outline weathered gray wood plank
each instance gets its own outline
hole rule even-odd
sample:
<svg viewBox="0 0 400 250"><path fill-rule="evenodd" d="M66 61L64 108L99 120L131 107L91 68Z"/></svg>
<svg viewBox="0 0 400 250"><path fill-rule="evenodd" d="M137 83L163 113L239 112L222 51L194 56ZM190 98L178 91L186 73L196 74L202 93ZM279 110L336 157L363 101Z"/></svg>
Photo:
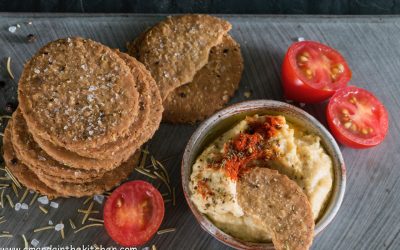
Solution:
<svg viewBox="0 0 400 250"><path fill-rule="evenodd" d="M342 148L348 171L347 189L343 205L333 223L315 239L313 249L400 249L400 168L400 145L399 140L400 122L400 17L339 17L265 16L223 16L233 23L232 34L241 45L245 61L245 70L241 86L232 103L245 100L244 91L249 90L253 93L251 99L270 99L283 100L280 82L280 66L287 47L296 37L318 40L334 47L341 51L348 60L353 72L352 84L363 87L373 92L385 103L390 115L390 132L384 143L376 148L362 151ZM160 20L164 16L138 15L103 15L15 14L2 13L0 17L0 59L11 55L13 62L13 69L18 80L24 61L28 58L39 48L48 41L67 36L84 36L123 50L126 42L132 39L147 27ZM196 127L163 124L150 143L150 150L159 159L174 157L166 163L172 177L173 185L177 187L177 206L166 205L166 216L162 228L177 227L176 232L155 237L147 246L154 244L160 249L230 249L214 239L201 229L188 209L180 187L180 158L186 142ZM60 209L51 209L48 215L41 213L36 204L28 210L16 212L9 208L0 210L0 215L7 217L7 222L0 225L0 231L7 230L14 234L14 238L0 238L0 246L23 247L23 241L19 235L25 234L29 240L38 239L41 246L96 244L106 246L115 245L102 228L93 228L75 235L69 227L67 219L71 218L79 227L82 216L76 213L76 209L81 207L82 199L59 200ZM5 102L16 101L16 81L9 81L6 87L0 89L0 113L4 113ZM66 225L66 239L62 241L59 233L52 231L33 233L33 229L47 225L50 218L54 223L63 220ZM323 104L303 107L325 123ZM25 36L31 33L39 37L35 43L25 43ZM7 31L8 27L19 23L23 26L14 34ZM0 72L3 80L6 76L3 63ZM29 21L33 21L33 25L24 25Z"/></svg>

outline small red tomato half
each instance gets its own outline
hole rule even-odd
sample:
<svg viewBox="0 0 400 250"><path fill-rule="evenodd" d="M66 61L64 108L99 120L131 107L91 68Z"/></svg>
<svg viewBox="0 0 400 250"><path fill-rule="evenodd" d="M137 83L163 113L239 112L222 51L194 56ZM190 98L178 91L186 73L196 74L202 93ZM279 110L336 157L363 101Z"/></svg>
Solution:
<svg viewBox="0 0 400 250"><path fill-rule="evenodd" d="M104 208L104 223L106 230L112 239L122 246L128 247L141 245L149 241L159 228L163 219L165 210L162 196L158 190L148 182L142 181L132 181L124 184L117 188L106 201Z"/></svg>
<svg viewBox="0 0 400 250"><path fill-rule="evenodd" d="M353 148L366 148L378 145L380 143L384 140L388 130L388 114L386 109L382 103L371 93L364 89L359 88L352 86L350 86L337 91L330 100L327 109L327 119L329 127L333 135L340 143Z"/></svg>
<svg viewBox="0 0 400 250"><path fill-rule="evenodd" d="M340 53L334 49L326 45L312 41L303 41L294 43L290 46L285 56L282 67L282 80L285 97L290 100L307 103L311 103L320 102L325 100L333 95L335 91L346 86L350 79L352 74L346 61Z"/></svg>

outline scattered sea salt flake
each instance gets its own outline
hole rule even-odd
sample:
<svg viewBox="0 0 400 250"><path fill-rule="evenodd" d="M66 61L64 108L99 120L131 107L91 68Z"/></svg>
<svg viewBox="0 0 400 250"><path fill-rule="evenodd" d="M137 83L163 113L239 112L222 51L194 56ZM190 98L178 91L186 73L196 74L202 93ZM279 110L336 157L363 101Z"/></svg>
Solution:
<svg viewBox="0 0 400 250"><path fill-rule="evenodd" d="M15 211L19 211L21 207L21 204L20 203L16 203L14 209L15 207Z"/></svg>
<svg viewBox="0 0 400 250"><path fill-rule="evenodd" d="M41 161L46 161L46 158L40 155L38 155L38 159Z"/></svg>
<svg viewBox="0 0 400 250"><path fill-rule="evenodd" d="M32 239L31 244L33 247L37 247L39 243L40 242L36 239Z"/></svg>
<svg viewBox="0 0 400 250"><path fill-rule="evenodd" d="M93 91L97 89L97 87L95 86L90 86L88 90L91 91Z"/></svg>
<svg viewBox="0 0 400 250"><path fill-rule="evenodd" d="M35 191L31 190L29 190L30 195L31 194L35 193Z"/></svg>
<svg viewBox="0 0 400 250"><path fill-rule="evenodd" d="M37 201L42 204L45 205L49 203L48 197L46 196L42 196L38 198Z"/></svg>
<svg viewBox="0 0 400 250"><path fill-rule="evenodd" d="M300 41L298 42L305 41L305 38L303 37L298 37L298 39L296 40Z"/></svg>
<svg viewBox="0 0 400 250"><path fill-rule="evenodd" d="M14 33L15 33L15 32L17 28L16 26L10 26L8 29L9 32Z"/></svg>
<svg viewBox="0 0 400 250"><path fill-rule="evenodd" d="M58 224L56 224L55 229L56 231L60 231L61 230L64 228L64 224L60 223Z"/></svg>
<svg viewBox="0 0 400 250"><path fill-rule="evenodd" d="M29 207L26 203L22 203L21 205L21 209L27 210Z"/></svg>
<svg viewBox="0 0 400 250"><path fill-rule="evenodd" d="M51 201L53 202L50 202L50 206L54 208L58 208L59 207L59 203L55 202Z"/></svg>
<svg viewBox="0 0 400 250"><path fill-rule="evenodd" d="M17 24L17 27L20 28L21 27L20 24Z"/></svg>
<svg viewBox="0 0 400 250"><path fill-rule="evenodd" d="M94 198L93 199L100 204L102 204L104 200L104 196L102 195L94 195Z"/></svg>
<svg viewBox="0 0 400 250"><path fill-rule="evenodd" d="M34 73L39 74L40 72L40 70L38 69L34 69Z"/></svg>
<svg viewBox="0 0 400 250"><path fill-rule="evenodd" d="M300 106L303 107L307 104L304 103L299 103Z"/></svg>
<svg viewBox="0 0 400 250"><path fill-rule="evenodd" d="M48 224L50 225L54 225L53 224L52 220L49 220Z"/></svg>

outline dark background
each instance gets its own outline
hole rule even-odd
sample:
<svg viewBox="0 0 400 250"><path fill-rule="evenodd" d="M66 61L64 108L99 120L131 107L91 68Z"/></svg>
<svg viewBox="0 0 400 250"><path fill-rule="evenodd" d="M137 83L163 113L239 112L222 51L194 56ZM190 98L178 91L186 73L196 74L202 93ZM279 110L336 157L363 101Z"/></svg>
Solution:
<svg viewBox="0 0 400 250"><path fill-rule="evenodd" d="M92 12L115 13L212 13L265 14L367 14L400 14L400 0L298 0L0 0L0 12Z"/></svg>

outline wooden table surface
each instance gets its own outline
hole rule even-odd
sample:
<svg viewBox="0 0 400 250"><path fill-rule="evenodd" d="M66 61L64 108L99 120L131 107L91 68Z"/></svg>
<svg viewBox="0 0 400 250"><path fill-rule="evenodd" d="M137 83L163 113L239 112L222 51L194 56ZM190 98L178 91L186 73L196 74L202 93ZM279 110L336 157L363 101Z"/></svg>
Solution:
<svg viewBox="0 0 400 250"><path fill-rule="evenodd" d="M232 35L241 45L245 63L245 69L240 88L231 102L234 103L245 100L244 91L252 91L252 96L248 99L266 99L283 100L282 89L280 82L280 68L285 51L291 43L299 37L326 43L339 50L348 61L353 73L351 84L365 88L374 93L388 108L390 123L389 134L382 144L374 148L366 150L357 150L341 147L347 167L347 188L342 206L333 222L314 240L313 249L400 249L400 144L399 140L400 128L400 97L400 17L377 17L267 16L223 16L233 24ZM6 102L16 102L17 81L8 80L5 68L5 57L12 57L12 70L18 79L24 63L36 50L49 41L66 36L81 36L93 39L109 46L125 50L125 44L151 25L164 18L164 16L142 15L70 15L48 14L14 14L2 13L0 17L0 51L1 65L0 72L1 80L6 80L6 86L0 89L0 111L3 115ZM180 177L180 161L185 144L197 126L188 126L163 124L149 144L151 153L158 159L164 161L172 179L172 184L177 190L176 206L166 203L166 216L161 228L176 227L176 232L155 236L147 246L154 244L160 249L230 249L202 230L189 210L182 193ZM22 233L28 240L37 239L40 246L77 246L94 244L106 246L114 246L113 242L107 235L103 228L90 228L75 235L67 220L71 219L81 228L82 215L77 213L78 208L85 207L82 199L57 199L61 206L57 209L49 208L49 213L45 215L38 208L37 202L26 210L16 212L7 204L0 212L8 220L0 226L0 231L8 231L13 234L13 238L0 238L0 247L23 247ZM61 240L60 233L53 230L34 233L33 229L48 225L49 219L56 223L62 220L65 224L65 240ZM325 124L324 105L307 105L303 107ZM26 42L27 34L34 34L38 39L33 43ZM15 33L9 33L8 26L21 24ZM18 200L11 190L7 190L14 202ZM134 173L133 178L147 178ZM102 205L96 204L95 208L100 210ZM28 200L34 195L29 194Z"/></svg>

